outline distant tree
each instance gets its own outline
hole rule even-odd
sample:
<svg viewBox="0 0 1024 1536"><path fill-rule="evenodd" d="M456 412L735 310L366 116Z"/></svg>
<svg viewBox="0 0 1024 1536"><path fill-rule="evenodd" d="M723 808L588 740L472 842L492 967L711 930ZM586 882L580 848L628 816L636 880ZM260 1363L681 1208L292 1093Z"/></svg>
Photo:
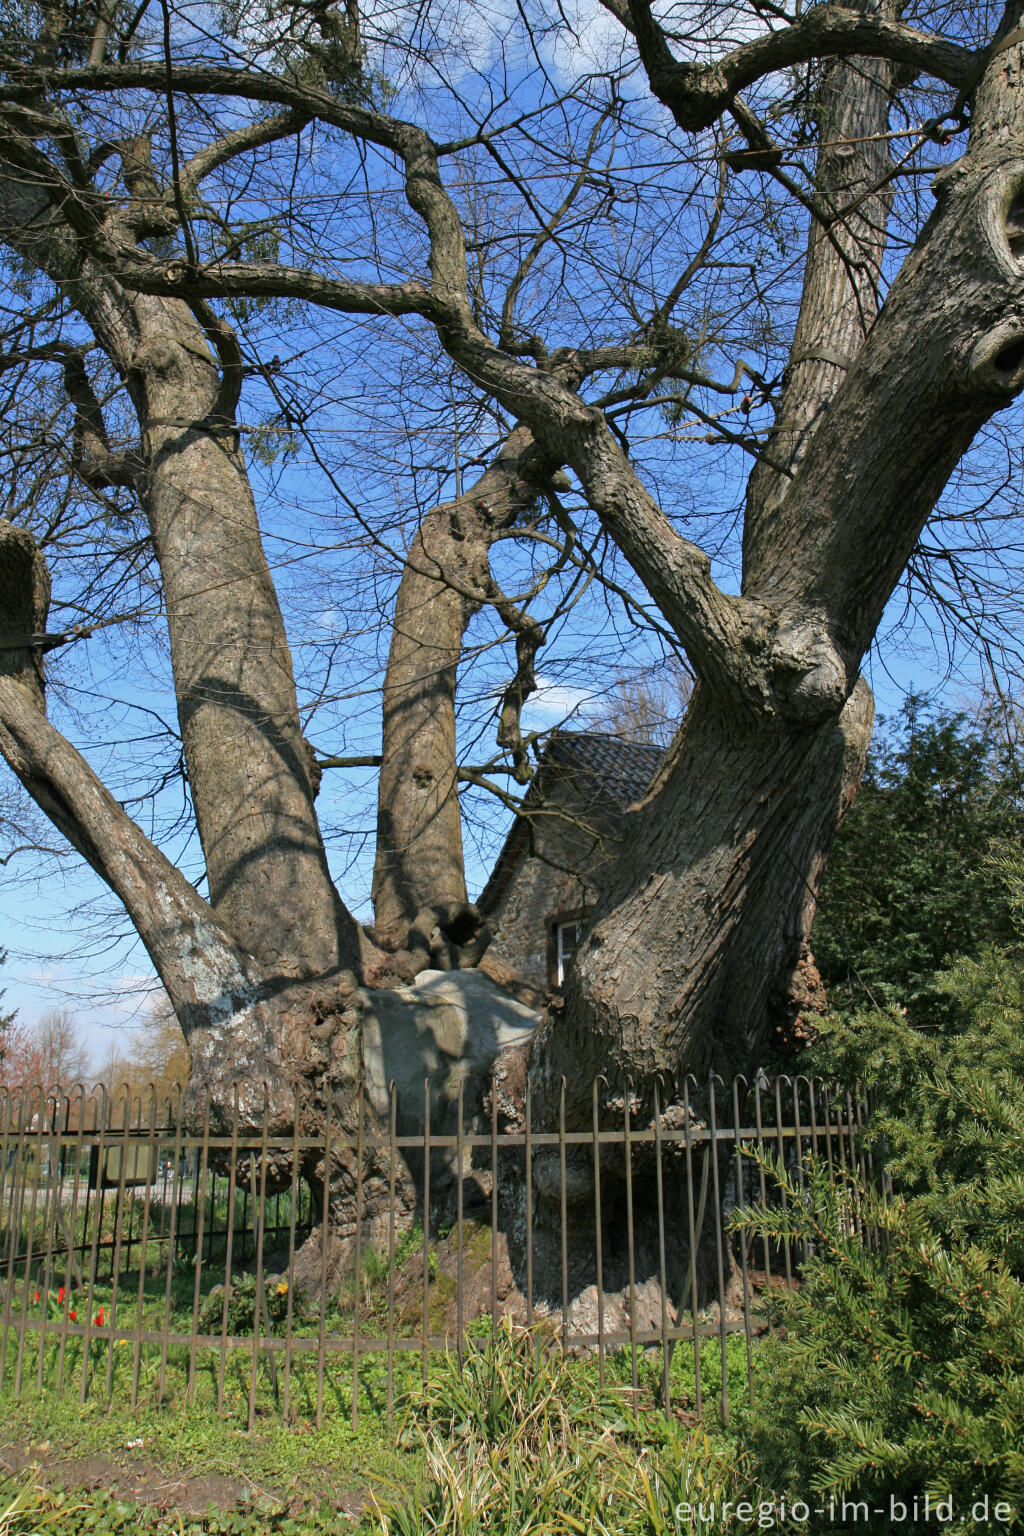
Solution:
<svg viewBox="0 0 1024 1536"><path fill-rule="evenodd" d="M42 1056L30 1027L16 1021L4 1029L3 1044L3 1055L0 1061L0 1087L8 1088L41 1083L44 1077Z"/></svg>
<svg viewBox="0 0 1024 1536"><path fill-rule="evenodd" d="M24 1084L41 1084L46 1087L56 1084L69 1088L77 1082L85 1082L90 1074L89 1052L81 1038L73 1013L67 1007L47 1011L31 1026L15 1022L5 1029L3 1037L3 1056L0 1062L0 1085L9 1087Z"/></svg>
<svg viewBox="0 0 1024 1536"><path fill-rule="evenodd" d="M4 1054L5 1031L14 1023L16 1016L16 1009L8 1012L0 1011L0 1061ZM5 965L7 958L7 953L6 949L0 949L0 966ZM0 1004L5 995L6 989L0 988Z"/></svg>
<svg viewBox="0 0 1024 1536"><path fill-rule="evenodd" d="M149 1006L136 1028L127 1036L119 1035L112 1040L97 1077L113 1097L122 1098L127 1084L133 1097L141 1095L148 1103L151 1092L155 1092L158 1105L172 1098L177 1087L184 1087L188 1074L188 1051L175 1015L165 996Z"/></svg>
<svg viewBox="0 0 1024 1536"><path fill-rule="evenodd" d="M627 740L668 747L676 733L693 689L693 675L683 660L677 654L670 654L661 664L642 673L620 672L608 689L585 708L581 718L586 729L621 736Z"/></svg>
<svg viewBox="0 0 1024 1536"><path fill-rule="evenodd" d="M929 710L926 700L911 695L898 716L884 723L872 747L861 791L838 833L822 889L811 941L816 960L834 1007L893 1002L909 1004L935 971L954 955L978 955L985 945L1009 943L1014 931L1010 901L992 857L1024 831L1024 813L1012 764L991 717Z"/></svg>
<svg viewBox="0 0 1024 1536"><path fill-rule="evenodd" d="M31 1032L43 1065L43 1077L47 1083L58 1083L68 1086L87 1079L90 1073L90 1057L88 1049L83 1041L74 1015L68 1007L49 1009L41 1015Z"/></svg>

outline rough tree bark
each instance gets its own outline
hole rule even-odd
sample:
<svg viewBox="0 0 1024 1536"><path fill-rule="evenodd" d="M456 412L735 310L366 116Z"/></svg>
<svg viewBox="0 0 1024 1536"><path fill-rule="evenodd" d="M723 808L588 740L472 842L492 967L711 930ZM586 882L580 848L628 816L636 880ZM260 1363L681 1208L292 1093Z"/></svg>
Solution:
<svg viewBox="0 0 1024 1536"><path fill-rule="evenodd" d="M745 708L724 688L700 684L668 764L624 839L625 853L601 901L568 983L566 1015L538 1040L536 1078L547 1098L581 1060L616 1078L750 1070L770 1038L793 1021L793 980L807 985L808 941L818 883L835 829L861 778L874 716L870 691L862 678L841 711L808 721L776 694ZM792 549L784 503L816 430L876 320L891 198L888 130L894 65L857 56L824 65L816 109L820 138L815 185L817 214L810 226L801 299L788 366L775 406L775 426L747 484L742 594L755 600ZM820 616L810 613L794 629L794 677L800 677L800 649L820 626Z"/></svg>
<svg viewBox="0 0 1024 1536"><path fill-rule="evenodd" d="M455 702L457 673L469 620L494 595L488 555L501 529L537 500L537 484L519 477L519 463L533 447L529 432L514 431L481 477L456 499L427 513L411 543L396 597L391 641L382 697L382 735L373 895L376 931L394 947L418 941L429 950L430 931L440 919L445 932L458 944L471 939L476 925L468 908L458 791Z"/></svg>

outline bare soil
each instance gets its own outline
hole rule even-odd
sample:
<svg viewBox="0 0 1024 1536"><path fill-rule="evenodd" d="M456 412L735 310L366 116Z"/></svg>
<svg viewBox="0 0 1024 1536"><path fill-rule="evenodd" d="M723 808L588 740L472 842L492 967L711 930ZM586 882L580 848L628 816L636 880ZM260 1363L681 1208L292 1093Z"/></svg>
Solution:
<svg viewBox="0 0 1024 1536"><path fill-rule="evenodd" d="M282 1488L260 1486L245 1477L231 1477L179 1468L170 1470L126 1445L118 1455L75 1454L75 1447L67 1442L39 1442L17 1439L0 1446L0 1469L9 1476L33 1469L43 1484L65 1492L90 1492L101 1489L126 1502L197 1516L212 1508L226 1512L275 1509L297 1515L320 1497L298 1487ZM330 1498L338 1511L357 1519L370 1500L365 1490L338 1490L336 1482ZM332 1481L329 1466L318 1469L328 1486ZM351 1470L346 1468L344 1477L351 1479Z"/></svg>

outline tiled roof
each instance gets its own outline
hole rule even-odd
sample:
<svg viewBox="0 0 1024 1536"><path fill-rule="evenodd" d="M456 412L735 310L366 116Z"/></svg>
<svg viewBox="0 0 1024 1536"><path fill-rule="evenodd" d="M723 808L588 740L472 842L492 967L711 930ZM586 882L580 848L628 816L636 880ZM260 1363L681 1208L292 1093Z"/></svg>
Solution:
<svg viewBox="0 0 1024 1536"><path fill-rule="evenodd" d="M595 806L602 804L610 810L622 811L644 793L665 754L661 747L633 742L612 735L558 731L549 740L523 803L526 811L541 798L545 769L549 766L568 772ZM527 848L529 834L521 816L516 818L478 902L481 911L488 912L498 900L519 854Z"/></svg>
<svg viewBox="0 0 1024 1536"><path fill-rule="evenodd" d="M559 731L552 736L545 753L546 758L593 782L593 792L616 806L625 807L640 797L647 788L664 755L664 748L634 742L610 735Z"/></svg>

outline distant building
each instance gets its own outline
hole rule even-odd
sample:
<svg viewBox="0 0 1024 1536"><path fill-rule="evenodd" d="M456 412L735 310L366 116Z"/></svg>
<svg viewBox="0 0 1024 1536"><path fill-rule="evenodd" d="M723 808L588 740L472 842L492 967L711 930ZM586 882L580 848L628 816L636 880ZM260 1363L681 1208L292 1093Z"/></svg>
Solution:
<svg viewBox="0 0 1024 1536"><path fill-rule="evenodd" d="M580 940L583 924L602 890L602 873L620 848L625 810L643 796L664 756L663 749L601 734L558 732L550 739L521 808L477 905L495 932L482 966L501 980L510 974L539 995L559 989Z"/></svg>

